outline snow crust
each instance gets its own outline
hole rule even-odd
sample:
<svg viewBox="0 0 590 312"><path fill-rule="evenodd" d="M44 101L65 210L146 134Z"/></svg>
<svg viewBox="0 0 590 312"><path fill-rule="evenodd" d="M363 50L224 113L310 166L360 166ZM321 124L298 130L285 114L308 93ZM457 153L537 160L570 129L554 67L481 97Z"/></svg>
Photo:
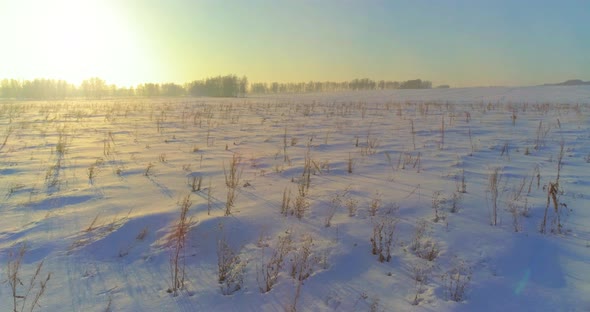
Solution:
<svg viewBox="0 0 590 312"><path fill-rule="evenodd" d="M286 311L296 300L296 311L590 311L590 87L545 86L383 91L267 96L232 99L196 98L159 98L0 103L0 141L7 140L0 150L0 281L6 280L10 252L25 242L28 246L20 273L25 284L43 259L43 272L52 274L37 311L189 311ZM190 217L193 221L184 250L186 285L177 297L170 294L170 234L180 213L179 199L191 193ZM242 288L231 295L223 295L218 282L217 247L223 237L245 263ZM273 289L261 294L257 273L270 257L279 237L290 235L293 242ZM390 261L381 262L372 254L370 238L379 219L395 222ZM310 186L304 198L309 206L302 218L280 214L284 190L291 193L291 206L298 194L307 157L311 162ZM232 214L225 217L227 188L223 174L234 154L239 155L242 173ZM313 239L310 276L300 284L288 274L306 238ZM558 197L561 228L557 228L554 204L550 200L545 234L539 232L548 202L548 187L557 180L561 141L564 145ZM448 298L446 283L451 270L460 268L470 279L459 303ZM439 248L433 261L423 260L413 248L418 224L426 225L427 239ZM497 167L499 175L496 226L493 222L490 176ZM0 283L0 311L12 311L12 295L8 283ZM421 283L415 281L416 268L425 268L427 279ZM192 191L192 177L203 177L200 190ZM357 202L357 210L351 217L346 204ZM374 217L370 214L371 203L379 205Z"/></svg>

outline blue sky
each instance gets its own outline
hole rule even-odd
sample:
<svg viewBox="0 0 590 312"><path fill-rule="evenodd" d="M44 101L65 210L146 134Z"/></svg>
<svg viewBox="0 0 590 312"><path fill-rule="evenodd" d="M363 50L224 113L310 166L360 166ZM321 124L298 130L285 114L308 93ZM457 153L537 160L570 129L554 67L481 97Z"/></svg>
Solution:
<svg viewBox="0 0 590 312"><path fill-rule="evenodd" d="M530 85L576 78L590 80L590 1L420 1L250 0L198 1L178 0L163 1L147 0L89 0L83 1L63 0L49 1L55 9L28 10L45 2L38 0L24 0L0 4L0 36L18 43L0 51L0 75L28 79L36 77L62 78L73 81L96 75L118 84L132 84L148 81L162 82L167 81L182 82L214 75L232 73L249 76L250 81L293 81L326 80L339 81L362 77L377 79L404 80L420 78L454 86L505 85ZM52 32L43 31L49 22ZM64 24L54 30L51 26L56 23ZM19 33L14 31L17 25L23 30ZM58 37L49 42L46 37ZM47 56L48 44L52 55Z"/></svg>

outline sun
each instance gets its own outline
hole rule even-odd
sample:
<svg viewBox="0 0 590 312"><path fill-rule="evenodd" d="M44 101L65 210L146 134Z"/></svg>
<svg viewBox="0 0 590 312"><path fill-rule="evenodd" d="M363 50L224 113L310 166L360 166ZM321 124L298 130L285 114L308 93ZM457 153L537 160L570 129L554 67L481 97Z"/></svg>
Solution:
<svg viewBox="0 0 590 312"><path fill-rule="evenodd" d="M31 76L63 79L73 83L78 83L92 76L104 77L108 82L127 85L142 79L137 77L148 60L149 55L143 47L142 33L136 31L137 27L128 23L126 19L117 6L117 2L99 1L54 0L50 1L25 1L23 5L33 5L31 10L21 10L23 14L20 19L15 19L15 23L19 23L17 43L14 48L16 52L11 57L16 76L24 76L29 79ZM22 8L12 8L17 11Z"/></svg>
<svg viewBox="0 0 590 312"><path fill-rule="evenodd" d="M142 55L135 44L137 34L129 33L129 27L123 24L112 8L106 7L99 2L75 1L62 1L61 5L53 7L52 21L45 31L45 46L49 47L47 54L48 65L55 71L62 71L63 76L72 81L80 81L90 75L120 78L127 75L122 71L130 66L133 59Z"/></svg>

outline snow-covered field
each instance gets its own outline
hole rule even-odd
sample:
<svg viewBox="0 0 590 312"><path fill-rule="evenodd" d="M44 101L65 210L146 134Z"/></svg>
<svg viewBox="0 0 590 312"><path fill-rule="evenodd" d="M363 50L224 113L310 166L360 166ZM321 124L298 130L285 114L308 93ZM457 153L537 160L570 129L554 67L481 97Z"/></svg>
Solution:
<svg viewBox="0 0 590 312"><path fill-rule="evenodd" d="M0 103L0 245L0 311L29 309L50 273L35 310L47 311L590 311L590 106L590 87L495 88L409 90L270 96L233 99L192 98ZM178 242L177 228L183 204L188 208L185 241ZM178 251L179 288L175 296L171 260ZM228 267L225 282L219 284L220 258ZM40 262L44 262L31 287L30 282ZM540 232L546 214L545 234ZM18 250L26 245L21 259Z"/></svg>

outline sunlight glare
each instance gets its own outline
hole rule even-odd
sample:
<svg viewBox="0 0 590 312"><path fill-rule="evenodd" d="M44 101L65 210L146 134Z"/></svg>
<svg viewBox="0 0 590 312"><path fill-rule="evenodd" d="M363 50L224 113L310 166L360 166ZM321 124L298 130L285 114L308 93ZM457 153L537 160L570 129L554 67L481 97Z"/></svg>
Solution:
<svg viewBox="0 0 590 312"><path fill-rule="evenodd" d="M37 39L39 49L43 49L43 71L49 76L57 77L77 84L90 76L116 77L117 81L111 82L127 84L132 76L133 68L137 67L145 56L139 48L138 42L140 38L124 23L124 19L117 16L116 7L110 6L104 1L87 1L62 0L44 3L42 8L38 9L34 18L41 27L35 26L30 33Z"/></svg>

